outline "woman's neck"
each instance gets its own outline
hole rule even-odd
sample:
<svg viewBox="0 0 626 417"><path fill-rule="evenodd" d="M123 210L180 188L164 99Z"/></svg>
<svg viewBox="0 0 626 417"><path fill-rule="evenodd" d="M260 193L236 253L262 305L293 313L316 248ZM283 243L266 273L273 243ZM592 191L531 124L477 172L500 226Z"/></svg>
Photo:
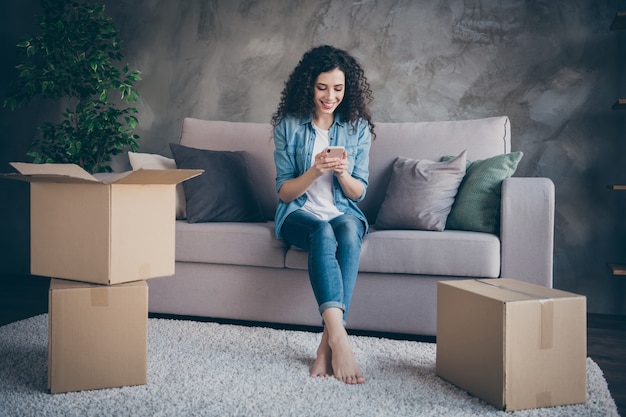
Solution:
<svg viewBox="0 0 626 417"><path fill-rule="evenodd" d="M314 124L319 128L325 130L329 130L332 125L334 120L334 116L329 114L330 115L322 115L321 117L317 115L314 115L313 120Z"/></svg>

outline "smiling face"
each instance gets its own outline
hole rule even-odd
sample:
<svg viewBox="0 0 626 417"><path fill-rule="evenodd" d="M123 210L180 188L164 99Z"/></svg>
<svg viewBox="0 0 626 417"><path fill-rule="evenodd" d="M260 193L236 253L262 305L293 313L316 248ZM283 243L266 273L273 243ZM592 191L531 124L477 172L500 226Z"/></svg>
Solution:
<svg viewBox="0 0 626 417"><path fill-rule="evenodd" d="M314 85L314 91L315 113L316 118L321 119L327 118L332 115L343 99L345 92L345 76L344 72L337 68L330 71L322 73L318 76Z"/></svg>

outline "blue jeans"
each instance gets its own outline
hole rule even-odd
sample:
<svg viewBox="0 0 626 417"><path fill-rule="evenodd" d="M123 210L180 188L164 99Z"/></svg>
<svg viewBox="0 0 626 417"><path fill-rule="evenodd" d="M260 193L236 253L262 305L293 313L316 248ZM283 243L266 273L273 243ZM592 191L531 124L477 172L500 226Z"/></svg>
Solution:
<svg viewBox="0 0 626 417"><path fill-rule="evenodd" d="M365 231L365 227L361 220L351 214L343 214L329 221L321 220L305 210L296 210L287 217L282 227L283 239L288 243L308 251L308 269L311 285L319 307L320 314L330 307L336 307L343 310L344 323L348 313L358 271L362 241Z"/></svg>

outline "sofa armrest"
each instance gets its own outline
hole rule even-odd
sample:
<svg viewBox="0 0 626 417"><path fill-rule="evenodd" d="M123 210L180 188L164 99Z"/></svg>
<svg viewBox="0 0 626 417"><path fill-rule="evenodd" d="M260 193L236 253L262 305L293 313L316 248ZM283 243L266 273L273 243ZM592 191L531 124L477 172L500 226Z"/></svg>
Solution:
<svg viewBox="0 0 626 417"><path fill-rule="evenodd" d="M513 177L505 180L502 185L501 224L500 236L501 240L501 277L516 279L552 288L553 280L554 221L555 205L554 183L549 178L525 178Z"/></svg>

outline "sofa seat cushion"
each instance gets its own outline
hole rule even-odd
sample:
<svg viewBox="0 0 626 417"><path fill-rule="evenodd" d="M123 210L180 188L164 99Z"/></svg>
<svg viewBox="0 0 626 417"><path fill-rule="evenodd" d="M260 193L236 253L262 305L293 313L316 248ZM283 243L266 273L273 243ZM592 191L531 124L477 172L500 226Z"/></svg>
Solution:
<svg viewBox="0 0 626 417"><path fill-rule="evenodd" d="M228 222L210 223L195 223L191 224L184 221L176 221L176 261L254 266L283 268L286 249L285 244L275 238L273 232L274 226L273 222L259 223Z"/></svg>
<svg viewBox="0 0 626 417"><path fill-rule="evenodd" d="M495 235L485 233L462 231L445 231L441 232L412 230L371 230L363 241L359 272L433 275L467 277L498 277L500 273L500 239ZM296 248L292 248L287 252L286 263L287 268L307 269L307 252Z"/></svg>

